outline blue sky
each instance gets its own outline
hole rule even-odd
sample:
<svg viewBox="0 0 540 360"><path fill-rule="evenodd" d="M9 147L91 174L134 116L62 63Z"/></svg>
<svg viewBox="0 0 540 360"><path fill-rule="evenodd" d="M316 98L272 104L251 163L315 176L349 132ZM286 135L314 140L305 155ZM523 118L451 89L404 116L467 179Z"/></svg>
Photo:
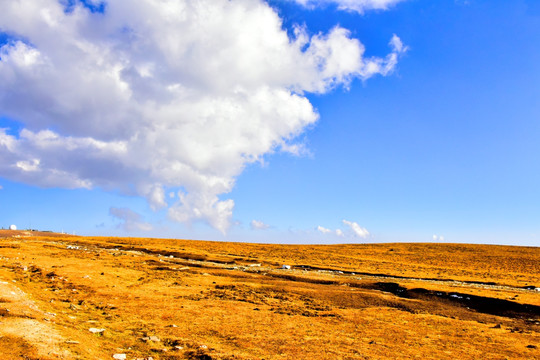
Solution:
<svg viewBox="0 0 540 360"><path fill-rule="evenodd" d="M540 5L534 1L434 1L423 0L344 2L356 8L339 9L336 1L309 2L279 1L234 1L222 8L223 18L209 16L206 24L171 21L172 43L155 36L162 28L145 28L134 20L146 1L134 2L134 7L106 4L96 14L78 2L74 13L60 12L56 1L27 12L0 5L0 43L0 80L0 128L6 128L0 140L0 218L3 224L85 234L300 243L430 241L540 245L540 102ZM250 19L258 29L268 25L264 45L248 36L239 46L235 40L250 34ZM196 61L175 42L184 35L194 52L204 54L204 61ZM73 53L70 46L83 43L106 48L111 58L100 58L89 45ZM47 11L62 25L54 27L35 17ZM135 50L143 45L163 52L152 58ZM102 85L114 80L119 90L99 97L114 85ZM158 23L164 11L145 14ZM185 32L204 27L206 37ZM64 77L81 84L74 92ZM77 55L84 50L87 62L77 63ZM106 23L99 32L91 27L95 22ZM282 21L283 34L275 26L276 18ZM286 31L290 45L279 41ZM15 23L7 15L29 20ZM245 27L227 24L240 19ZM172 77L177 80L175 91L168 81ZM116 77L104 76L121 67ZM355 50L362 47L366 50L360 57ZM397 36L402 48L391 42ZM274 52L281 55L266 63ZM51 43L56 31L60 40ZM44 91L43 81L52 85Z"/></svg>

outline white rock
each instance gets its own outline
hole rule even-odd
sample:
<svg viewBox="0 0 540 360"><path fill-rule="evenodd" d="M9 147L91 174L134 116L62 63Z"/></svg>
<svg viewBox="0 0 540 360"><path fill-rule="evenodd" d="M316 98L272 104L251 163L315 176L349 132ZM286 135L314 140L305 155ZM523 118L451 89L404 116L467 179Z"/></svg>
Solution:
<svg viewBox="0 0 540 360"><path fill-rule="evenodd" d="M113 357L114 359L119 360L125 360L127 358L126 354L114 354Z"/></svg>
<svg viewBox="0 0 540 360"><path fill-rule="evenodd" d="M282 265L282 269L287 269L287 270L291 269L291 266L289 265Z"/></svg>
<svg viewBox="0 0 540 360"><path fill-rule="evenodd" d="M93 333L102 333L106 330L102 328L90 328L89 331Z"/></svg>

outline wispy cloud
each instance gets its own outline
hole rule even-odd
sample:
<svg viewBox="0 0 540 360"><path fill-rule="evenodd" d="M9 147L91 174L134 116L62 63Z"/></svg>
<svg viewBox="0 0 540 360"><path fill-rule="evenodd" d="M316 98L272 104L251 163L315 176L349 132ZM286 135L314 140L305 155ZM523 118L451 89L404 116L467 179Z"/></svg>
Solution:
<svg viewBox="0 0 540 360"><path fill-rule="evenodd" d="M333 232L332 230L321 226L319 226L318 225L317 230L320 232L324 234L329 234Z"/></svg>
<svg viewBox="0 0 540 360"><path fill-rule="evenodd" d="M445 240L444 237L445 236L435 235L435 234L432 236L432 240L438 242L443 242Z"/></svg>
<svg viewBox="0 0 540 360"><path fill-rule="evenodd" d="M121 208L111 207L108 214L122 221L118 226L128 232L139 231L149 231L153 229L152 225L143 221L143 219L141 215L127 208Z"/></svg>
<svg viewBox="0 0 540 360"><path fill-rule="evenodd" d="M264 223L264 222L257 220L252 220L250 224L251 229L254 230L264 230L270 228L270 225Z"/></svg>
<svg viewBox="0 0 540 360"><path fill-rule="evenodd" d="M319 225L316 230L326 235L335 235L339 237L344 237L348 236L353 237L357 237L365 239L369 237L370 235L369 231L365 228L361 227L358 223L349 221L347 220L343 220L342 223L348 227L347 231L340 229L332 230Z"/></svg>
<svg viewBox="0 0 540 360"><path fill-rule="evenodd" d="M332 4L337 6L341 10L354 11L359 13L363 13L369 10L386 10L396 4L406 0L293 0L304 6L312 8L317 7L324 6Z"/></svg>

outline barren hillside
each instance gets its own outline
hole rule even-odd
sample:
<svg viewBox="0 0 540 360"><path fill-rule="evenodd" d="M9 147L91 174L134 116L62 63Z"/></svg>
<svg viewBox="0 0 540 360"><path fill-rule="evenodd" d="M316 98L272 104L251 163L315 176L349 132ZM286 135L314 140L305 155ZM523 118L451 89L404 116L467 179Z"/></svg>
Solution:
<svg viewBox="0 0 540 360"><path fill-rule="evenodd" d="M540 359L540 248L445 244L384 244L316 246L270 245L177 240L79 237L48 233L1 231L0 242L0 358L5 359L396 359L424 358L447 359Z"/></svg>

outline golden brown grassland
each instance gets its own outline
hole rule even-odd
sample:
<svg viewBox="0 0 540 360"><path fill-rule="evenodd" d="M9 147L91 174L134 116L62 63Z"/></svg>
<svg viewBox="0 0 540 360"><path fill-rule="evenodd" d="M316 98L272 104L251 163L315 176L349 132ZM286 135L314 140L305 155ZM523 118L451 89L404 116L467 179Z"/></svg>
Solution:
<svg viewBox="0 0 540 360"><path fill-rule="evenodd" d="M155 239L78 237L47 233L2 231L0 235L0 359L113 359L114 354L125 354L127 359L356 359L540 359L540 248L478 245L438 244L294 245L274 245ZM105 330L97 333L89 332L90 327ZM293 268L282 269L285 263Z"/></svg>

